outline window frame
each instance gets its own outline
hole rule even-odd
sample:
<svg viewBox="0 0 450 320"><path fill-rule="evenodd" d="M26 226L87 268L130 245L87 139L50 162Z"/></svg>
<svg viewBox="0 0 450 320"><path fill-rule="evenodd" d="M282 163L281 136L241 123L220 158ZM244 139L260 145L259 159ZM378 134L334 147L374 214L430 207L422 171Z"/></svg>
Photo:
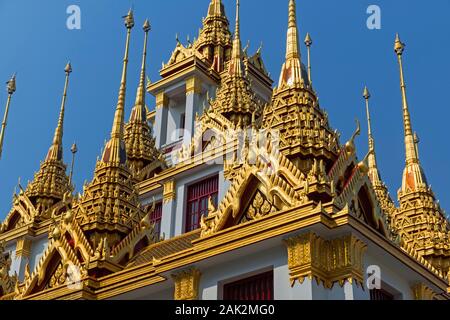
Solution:
<svg viewBox="0 0 450 320"><path fill-rule="evenodd" d="M275 300L275 276L273 267L261 269L260 270L249 273L236 277L218 283L219 291L218 300L224 300L228 298L225 291L229 286L242 284L250 282L250 280L257 280L258 278L262 278L269 275L268 277L271 281L270 285L271 285L270 291L271 295L270 300L246 300L249 301L271 301Z"/></svg>
<svg viewBox="0 0 450 320"><path fill-rule="evenodd" d="M183 231L186 233L196 230L200 227L193 229L187 229L190 227L190 223L189 204L194 201L190 197L189 193L191 188L195 186L205 182L211 179L217 179L217 191L213 192L217 194L216 199L217 199L216 206L219 202L220 181L220 177L219 172L210 175L199 179L188 184L185 188L184 204L183 219L184 220L183 227ZM197 202L201 202L198 200L206 196L197 197ZM200 223L201 215L199 214L198 222ZM209 195L208 197L207 199L209 199Z"/></svg>
<svg viewBox="0 0 450 320"><path fill-rule="evenodd" d="M162 217L163 215L163 203L162 201L158 201L155 205L155 209L153 212L149 213L150 217L149 218L151 224L155 223L154 222L154 218L152 216L156 211L157 213L157 209L160 208L160 213L159 218L156 219L159 220L159 225L157 228L155 224L155 233L158 239L159 240L161 236Z"/></svg>

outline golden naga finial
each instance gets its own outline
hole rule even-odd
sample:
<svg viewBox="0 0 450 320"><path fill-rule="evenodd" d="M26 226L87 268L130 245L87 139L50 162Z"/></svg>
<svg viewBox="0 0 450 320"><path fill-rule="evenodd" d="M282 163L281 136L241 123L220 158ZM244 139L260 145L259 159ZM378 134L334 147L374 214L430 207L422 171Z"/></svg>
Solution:
<svg viewBox="0 0 450 320"><path fill-rule="evenodd" d="M369 150L369 151L361 162L359 162L357 166L363 175L367 175L369 171L369 168L367 164L368 160L370 156L373 152L373 150Z"/></svg>
<svg viewBox="0 0 450 320"><path fill-rule="evenodd" d="M359 136L361 132L360 127L360 123L358 119L356 119L356 123L357 127L355 131L348 142L345 145L345 149L347 153L349 155L355 152L355 146L354 142L357 136Z"/></svg>
<svg viewBox="0 0 450 320"><path fill-rule="evenodd" d="M5 111L1 129L0 134L0 158L1 158L3 146L3 142L7 123L7 120L9 112L10 104L12 96L16 90L16 74L14 73L10 80L6 82L8 95Z"/></svg>

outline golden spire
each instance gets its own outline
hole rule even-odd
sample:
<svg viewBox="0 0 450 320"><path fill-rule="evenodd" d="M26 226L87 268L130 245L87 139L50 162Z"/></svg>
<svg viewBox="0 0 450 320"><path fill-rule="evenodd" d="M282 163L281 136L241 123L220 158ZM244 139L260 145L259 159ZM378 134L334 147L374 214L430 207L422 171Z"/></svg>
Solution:
<svg viewBox="0 0 450 320"><path fill-rule="evenodd" d="M9 110L11 100L12 96L16 90L16 75L14 74L11 78L6 84L7 84L7 88L8 96L5 111L4 117L0 134L0 159L1 157L3 148L3 144L5 132Z"/></svg>
<svg viewBox="0 0 450 320"><path fill-rule="evenodd" d="M366 106L366 110L368 126L369 155L368 158L369 177L373 184L376 185L382 184L379 172L377 167L374 140L372 133L371 122L369 103L369 100L371 96L369 91L367 87L364 88L363 96L365 100Z"/></svg>
<svg viewBox="0 0 450 320"><path fill-rule="evenodd" d="M117 245L139 222L145 214L140 208L138 194L128 162L124 134L124 109L126 89L127 73L130 37L134 22L132 10L124 17L127 30L125 53L123 61L123 68L118 100L110 140L106 143L101 160L97 162L92 181L85 185L83 194L74 208L75 214L90 217L81 223L82 230L90 232L91 244L95 247L106 237L110 247Z"/></svg>
<svg viewBox="0 0 450 320"><path fill-rule="evenodd" d="M300 53L298 37L298 32L296 12L296 5L295 0L290 0L289 5L289 13L288 30L287 43L286 56L286 60L293 58L300 58L301 57Z"/></svg>
<svg viewBox="0 0 450 320"><path fill-rule="evenodd" d="M240 37L240 1L236 0L236 21L235 32L231 56L228 67L228 73L224 74L221 84L217 92L216 97L211 105L211 109L223 115L239 128L246 127L251 124L252 113L256 111L258 118L262 111L262 103L253 90L251 84L248 74L244 72L241 40Z"/></svg>
<svg viewBox="0 0 450 320"><path fill-rule="evenodd" d="M41 163L39 171L35 174L34 178L27 187L26 193L35 207L41 218L49 218L49 214L48 210L56 203L63 199L65 194L72 191L72 187L66 174L66 166L63 162L62 142L64 117L69 80L69 76L73 69L69 62L64 69L66 75L64 88L60 110L57 126L54 135L52 144L49 149L45 160Z"/></svg>
<svg viewBox="0 0 450 320"><path fill-rule="evenodd" d="M311 68L312 70L311 64L311 60L310 49L313 42L309 33L309 31L306 35L304 42L307 47L308 63L308 80L311 85L312 81L312 77Z"/></svg>
<svg viewBox="0 0 450 320"><path fill-rule="evenodd" d="M209 16L225 16L225 13L224 6L221 0L211 0L211 2L209 6L208 15Z"/></svg>
<svg viewBox="0 0 450 320"><path fill-rule="evenodd" d="M233 44L231 59L229 69L229 75L242 75L242 60L241 56L242 52L242 48L240 36L240 1L236 0L236 16L235 33L234 37Z"/></svg>
<svg viewBox="0 0 450 320"><path fill-rule="evenodd" d="M402 56L405 48L405 44L401 42L398 34L397 33L395 42L394 49L397 55L398 59L400 74L400 82L402 98L403 114L404 129L405 137L406 159L407 164L415 162L417 163L418 161L416 146L414 142L414 136L412 128L410 115L407 98L406 91L406 86L404 76Z"/></svg>
<svg viewBox="0 0 450 320"><path fill-rule="evenodd" d="M126 85L128 61L129 49L131 30L134 26L134 19L132 10L130 9L125 19L125 25L127 29L126 43L121 82L119 92L118 100L111 133L111 138L107 144L103 153L102 162L106 163L121 164L125 164L126 160L126 153L123 141L124 113L126 90Z"/></svg>
<svg viewBox="0 0 450 320"><path fill-rule="evenodd" d="M155 146L155 140L151 133L151 129L147 120L147 110L145 100L145 80L148 33L151 29L149 21L146 20L143 26L144 34L144 46L142 58L142 63L139 86L138 86L135 104L132 110L129 122L125 125L124 140L126 148L127 160L127 165L132 172L134 177L137 181L144 179L142 175L142 170L150 164L153 164L160 159L160 154ZM155 165L155 170L159 168Z"/></svg>
<svg viewBox="0 0 450 320"><path fill-rule="evenodd" d="M286 60L282 67L279 83L279 88L286 86L291 86L303 84L305 79L303 79L301 60L301 55L299 46L298 35L297 21L296 14L296 5L295 0L289 0L289 15L287 36L286 51Z"/></svg>
<svg viewBox="0 0 450 320"><path fill-rule="evenodd" d="M404 76L402 56L405 48L405 44L401 42L399 35L397 34L395 39L394 50L397 55L398 59L400 75L400 83L402 98L403 117L404 127L405 142L406 164L403 175L401 193L406 194L409 192L418 191L419 189L426 190L428 189L428 184L424 173L419 161L418 155L417 144L418 140L416 139L412 129L411 121L406 92L406 86Z"/></svg>
<svg viewBox="0 0 450 320"><path fill-rule="evenodd" d="M60 111L58 122L54 135L53 142L47 154L46 161L55 160L62 160L62 148L63 128L65 108L70 73L72 72L72 67L69 61L64 69L66 76Z"/></svg>
<svg viewBox="0 0 450 320"><path fill-rule="evenodd" d="M130 122L142 122L146 121L145 96L145 83L146 65L147 47L148 37L148 33L151 29L150 23L147 18L144 23L143 28L145 34L144 39L144 47L142 57L142 61L140 79L138 87L136 96L135 105L132 110L130 118Z"/></svg>
<svg viewBox="0 0 450 320"><path fill-rule="evenodd" d="M207 17L203 21L203 27L199 30L199 34L197 40L193 44L194 51L192 53L196 52L207 62L211 65L212 69L219 73L221 73L224 69L225 62L230 58L232 47L232 36L229 28L229 24L222 1L218 0L211 0L208 9Z"/></svg>

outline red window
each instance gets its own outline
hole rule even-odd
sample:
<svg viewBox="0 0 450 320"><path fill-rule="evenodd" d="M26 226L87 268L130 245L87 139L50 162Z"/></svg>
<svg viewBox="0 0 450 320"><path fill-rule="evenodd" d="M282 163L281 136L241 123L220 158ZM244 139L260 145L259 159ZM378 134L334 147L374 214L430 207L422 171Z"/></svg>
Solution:
<svg viewBox="0 0 450 320"><path fill-rule="evenodd" d="M157 236L159 238L161 230L162 210L162 202L160 202L155 205L155 209L150 215L150 222L153 224L155 224L155 233Z"/></svg>
<svg viewBox="0 0 450 320"><path fill-rule="evenodd" d="M223 290L223 300L248 300L252 301L269 300L273 300L274 295L273 294L273 270L268 272L261 274L248 278L224 285Z"/></svg>
<svg viewBox="0 0 450 320"><path fill-rule="evenodd" d="M214 176L195 184L188 187L187 207L186 222L185 232L189 232L198 229L200 226L200 220L202 215L208 215L208 203L210 196L215 207L217 207L218 197L218 176Z"/></svg>

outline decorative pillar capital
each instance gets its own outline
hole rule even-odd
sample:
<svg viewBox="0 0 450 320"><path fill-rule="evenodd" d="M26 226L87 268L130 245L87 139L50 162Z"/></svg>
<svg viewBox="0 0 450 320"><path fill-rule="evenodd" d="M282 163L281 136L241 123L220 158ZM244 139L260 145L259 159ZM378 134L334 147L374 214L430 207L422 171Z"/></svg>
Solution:
<svg viewBox="0 0 450 320"><path fill-rule="evenodd" d="M164 203L168 203L174 200L175 200L176 196L175 187L175 181L173 180L172 180L165 182L163 185L163 201Z"/></svg>
<svg viewBox="0 0 450 320"><path fill-rule="evenodd" d="M29 258L31 254L31 240L27 238L21 238L17 240L16 246L16 250L15 254L16 258L22 257L27 258Z"/></svg>
<svg viewBox="0 0 450 320"><path fill-rule="evenodd" d="M193 94L201 94L203 90L202 86L202 82L196 77L194 76L186 80L186 95Z"/></svg>
<svg viewBox="0 0 450 320"><path fill-rule="evenodd" d="M412 286L413 296L415 300L433 300L435 294L432 289L431 289L424 284L423 283L419 283Z"/></svg>
<svg viewBox="0 0 450 320"><path fill-rule="evenodd" d="M174 295L175 300L199 300L199 282L201 274L198 269L193 268L191 269L185 270L172 274L172 278L175 284Z"/></svg>
<svg viewBox="0 0 450 320"><path fill-rule="evenodd" d="M315 278L318 284L323 283L324 287L331 288L337 281L342 287L346 281L362 285L364 277L363 272L363 257L366 247L364 243L353 235L349 235L339 238L331 240L326 240L313 233L307 233L286 239L285 241L288 251L288 264L292 287L297 279L302 284L306 277L310 279Z"/></svg>
<svg viewBox="0 0 450 320"><path fill-rule="evenodd" d="M167 95L162 91L163 92L159 92L156 96L156 108L158 109L164 107L168 107L169 103L169 99Z"/></svg>

